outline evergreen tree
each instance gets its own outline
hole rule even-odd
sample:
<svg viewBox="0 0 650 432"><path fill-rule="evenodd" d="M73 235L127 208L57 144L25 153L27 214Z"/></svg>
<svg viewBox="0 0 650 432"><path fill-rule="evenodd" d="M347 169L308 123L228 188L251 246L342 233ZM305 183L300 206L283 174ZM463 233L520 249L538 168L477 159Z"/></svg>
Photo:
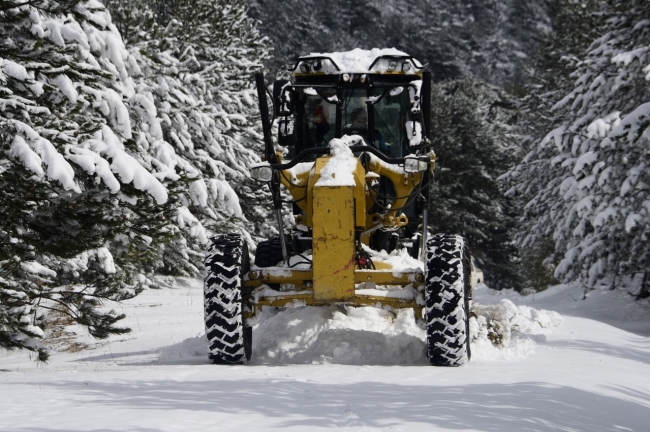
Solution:
<svg viewBox="0 0 650 432"><path fill-rule="evenodd" d="M530 151L521 163L508 174L517 192L531 198L525 209L526 226L520 243L524 247L532 247L550 237L554 240L557 266L555 276L566 282L580 280L589 287L606 278L615 286L622 275L638 272L647 272L650 267L650 252L648 239L649 187L647 163L650 90L647 83L650 60L647 55L650 32L650 4L644 1L612 0L595 4L595 9L584 11L588 23L576 27L578 33L570 50L579 54L566 60L563 73L568 79L547 83L535 94L545 109L543 135L532 135ZM584 49L582 28L590 29L591 44Z"/></svg>
<svg viewBox="0 0 650 432"><path fill-rule="evenodd" d="M118 19L117 25L130 35L127 43L131 52L138 60L141 70L138 80L138 92L150 95L160 120L161 138L178 157L176 163L181 176L177 191L181 204L175 221L181 230L166 250L164 273L198 276L208 232L243 231L252 242L251 236L266 237L274 231L267 224L270 212L268 194L258 189L249 178L248 166L259 161L262 139L252 73L260 69L267 54L266 41L259 36L255 22L248 18L245 2L238 0L172 2L159 0L132 2L110 1L108 5Z"/></svg>
<svg viewBox="0 0 650 432"><path fill-rule="evenodd" d="M477 266L483 269L486 282L490 287L497 289L519 287L516 265L517 255L511 236L516 214L512 199L506 198L497 180L515 160L516 144L520 138L513 127L516 117L516 106L509 96L502 91L485 83L471 80L461 80L434 85L432 91L432 136L438 158L437 163L438 168L431 191L430 222L435 232L458 233L467 239Z"/></svg>
<svg viewBox="0 0 650 432"><path fill-rule="evenodd" d="M46 360L47 352L37 339L43 337L50 310L66 315L87 328L91 335L100 338L129 331L115 324L124 316L102 306L106 300L118 301L132 297L150 282L148 277L161 261L163 244L173 231L167 220L173 205L164 186L152 175L151 158L137 146L133 131L139 120L130 117L124 101L133 97L133 85L129 78L128 56L119 36L103 6L95 1L3 0L0 4L0 110L0 279L0 347L23 348L38 352L39 359Z"/></svg>
<svg viewBox="0 0 650 432"><path fill-rule="evenodd" d="M551 109L558 99L572 88L574 80L571 76L570 64L574 64L580 54L586 50L598 31L598 23L603 19L598 12L603 4L603 0L590 0L582 2L571 0L548 1L542 2L551 24L543 33L545 40L536 62L529 70L528 85L517 89L523 96L521 107L522 114L518 123L525 137L521 144L524 149L534 148L543 137L540 134L562 121L562 114ZM521 252L523 284L527 289L542 290L559 281L554 276L555 268L559 261L559 256L554 253L555 247L551 230L542 232L532 241L527 241L529 219L524 218L523 223L518 224L517 237ZM534 176L538 181L529 183L525 189L511 189L510 193L519 197L523 202L527 202L534 196L536 187L554 181L552 172L538 163L529 167L536 171ZM516 183L517 172L505 176L510 187Z"/></svg>

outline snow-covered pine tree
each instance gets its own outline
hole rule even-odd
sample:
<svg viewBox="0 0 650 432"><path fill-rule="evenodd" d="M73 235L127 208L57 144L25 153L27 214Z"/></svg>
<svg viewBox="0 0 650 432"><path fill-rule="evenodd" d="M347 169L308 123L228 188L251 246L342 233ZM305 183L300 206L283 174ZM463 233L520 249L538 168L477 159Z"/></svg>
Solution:
<svg viewBox="0 0 650 432"><path fill-rule="evenodd" d="M566 282L580 280L589 287L606 278L614 288L624 273L647 272L650 268L649 216L650 206L648 155L650 116L650 55L650 3L640 0L609 0L598 9L597 27L591 32L600 35L576 58L572 58L566 65L572 88L556 87L552 82L542 88L542 95L554 101L545 116L550 120L541 137L532 140L533 145L528 155L508 176L515 186L512 190L531 197L525 209L526 231L521 241L522 247L531 247L548 236L553 236L556 252L561 258L555 272L555 276Z"/></svg>
<svg viewBox="0 0 650 432"><path fill-rule="evenodd" d="M250 181L247 166L259 161L262 140L252 72L260 69L268 51L265 40L260 37L255 22L248 18L246 3L240 0L223 0L217 1L197 0L182 2L163 0L142 1L135 3L111 0L108 4L120 21L116 24L131 36L126 40L130 50L138 59L142 72L138 81L138 91L152 95L158 115L161 119L162 139L171 145L179 157L177 168L183 172L178 194L182 203L175 222L182 229L165 252L165 273L199 275L198 266L203 258L208 232L242 231L247 237L268 237L274 230L266 224L270 214L268 194Z"/></svg>
<svg viewBox="0 0 650 432"><path fill-rule="evenodd" d="M129 48L142 41L150 39L152 37L156 23L155 19L154 8L158 2L151 0L103 0L103 2L110 13L112 20L122 37L124 42Z"/></svg>
<svg viewBox="0 0 650 432"><path fill-rule="evenodd" d="M522 91L521 115L518 123L525 137L521 144L525 153L543 139L543 134L557 123L562 121L562 113L552 111L551 107L565 94L572 90L574 80L570 76L572 69L566 65L576 61L578 55L584 52L596 36L598 24L602 20L598 12L605 0L587 0L583 2L577 2L573 0L550 0L543 3L551 25L542 33L545 38L535 64L530 68L529 83ZM545 231L536 237L534 242L526 242L524 247L520 247L521 266L524 289L542 290L557 282L553 272L560 258L554 253L555 247L551 231ZM531 199L537 188L554 181L554 173L542 165L536 164L531 166L536 172L528 186L516 196L525 203ZM517 236L520 246L528 233L527 229L530 219L526 219L517 226ZM506 182L511 186L513 177L505 175ZM510 193L515 196L514 189Z"/></svg>
<svg viewBox="0 0 650 432"><path fill-rule="evenodd" d="M468 79L437 84L432 87L432 134L438 159L438 167L431 190L430 223L435 232L460 234L467 239L477 266L483 269L486 282L490 287L498 289L519 287L516 264L517 254L511 237L516 213L512 200L505 197L497 178L507 170L515 160L516 146L520 138L513 126L517 114L516 106L511 97L489 84Z"/></svg>
<svg viewBox="0 0 650 432"><path fill-rule="evenodd" d="M52 311L67 316L99 338L129 330L115 325L124 316L104 307L105 300L122 300L136 295L147 283L147 276L160 265L163 243L174 231L167 221L172 205L165 188L151 173L150 158L139 147L134 138L132 123L123 99L133 96L133 87L128 77L128 57L121 40L102 5L95 1L8 0L0 2L0 128L0 343L3 348L24 348L38 352L39 360L47 359L47 351L39 341ZM165 166L158 174L162 179L171 169Z"/></svg>

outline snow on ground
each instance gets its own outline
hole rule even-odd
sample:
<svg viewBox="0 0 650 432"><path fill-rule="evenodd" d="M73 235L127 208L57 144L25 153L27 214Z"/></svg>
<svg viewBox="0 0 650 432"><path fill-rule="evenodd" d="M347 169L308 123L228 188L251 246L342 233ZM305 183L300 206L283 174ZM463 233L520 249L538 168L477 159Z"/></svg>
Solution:
<svg viewBox="0 0 650 432"><path fill-rule="evenodd" d="M173 288L149 291L121 305L134 332L100 343L85 338L88 348L55 353L48 365L37 365L24 353L0 353L0 431L80 431L269 430L281 428L298 431L327 429L413 431L447 430L516 431L646 431L650 408L650 311L622 291L593 290L584 301L581 287L559 286L526 298L510 292L499 293L482 286L475 291L475 303L493 306L494 320L507 319L513 333L500 349L488 342L488 325L475 318L472 362L461 368L435 368L427 365L424 356L424 331L417 326L410 311L396 313L368 308L297 308L284 311L266 310L254 332L253 363L245 366L217 366L206 363L200 281L179 278Z"/></svg>

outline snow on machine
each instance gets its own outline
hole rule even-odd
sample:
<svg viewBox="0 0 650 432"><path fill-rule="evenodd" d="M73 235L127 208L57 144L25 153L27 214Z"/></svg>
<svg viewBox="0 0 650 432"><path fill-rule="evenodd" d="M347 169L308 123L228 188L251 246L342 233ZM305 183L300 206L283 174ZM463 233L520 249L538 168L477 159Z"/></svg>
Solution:
<svg viewBox="0 0 650 432"><path fill-rule="evenodd" d="M263 306L282 307L313 306L337 304L389 308L413 308L416 318L427 325L427 357L433 366L460 366L470 359L469 335L470 265L469 250L463 238L452 234L427 235L429 196L428 190L436 158L430 140L430 101L431 73L413 57L393 49L355 50L348 52L302 56L290 69L292 80L276 80L272 92L274 120L270 119L263 74L256 75L265 146L264 162L251 167L251 177L269 184L281 236L258 243L252 264L245 239L238 233L211 236L205 261L205 317L209 359L216 364L242 364L251 358L252 327ZM282 215L283 205L290 206L296 227L285 229ZM273 120L277 122L278 144L285 152L276 151L271 134Z"/></svg>

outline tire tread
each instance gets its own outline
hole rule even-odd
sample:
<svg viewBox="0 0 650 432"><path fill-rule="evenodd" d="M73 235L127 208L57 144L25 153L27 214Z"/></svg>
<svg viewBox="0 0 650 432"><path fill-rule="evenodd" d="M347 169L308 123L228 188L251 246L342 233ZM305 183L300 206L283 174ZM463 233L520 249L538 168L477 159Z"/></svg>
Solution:
<svg viewBox="0 0 650 432"><path fill-rule="evenodd" d="M243 237L239 234L221 234L210 237L205 260L204 306L206 333L208 344L208 357L214 364L244 364L250 357L250 341L246 341L242 297L241 283L248 252Z"/></svg>
<svg viewBox="0 0 650 432"><path fill-rule="evenodd" d="M427 357L432 365L439 366L460 366L468 362L471 355L469 344L469 252L464 239L458 235L438 234L431 237L427 242L425 277L425 292L427 331Z"/></svg>

